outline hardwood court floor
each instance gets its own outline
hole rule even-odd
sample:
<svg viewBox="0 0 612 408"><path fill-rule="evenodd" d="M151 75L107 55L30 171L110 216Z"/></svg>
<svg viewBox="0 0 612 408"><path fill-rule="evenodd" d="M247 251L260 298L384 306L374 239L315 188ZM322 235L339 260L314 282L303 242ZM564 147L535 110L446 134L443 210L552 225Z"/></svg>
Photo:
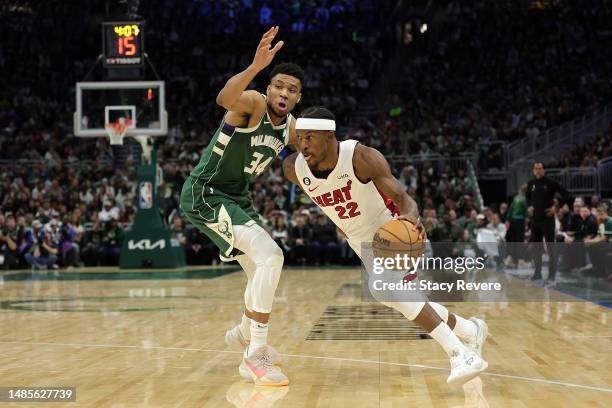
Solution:
<svg viewBox="0 0 612 408"><path fill-rule="evenodd" d="M417 330L375 304L359 302L358 269L286 269L279 285L271 325L270 341L284 355L283 368L292 384L281 389L258 388L242 380L237 371L241 351L227 349L223 333L237 321L241 313L244 278L242 272L207 278L209 272L147 273L113 275L97 270L62 272L60 280L25 279L30 274L5 275L0 283L0 386L76 386L78 402L61 404L0 403L0 406L105 407L553 407L612 407L611 309L583 301L447 304L452 311L466 316L477 315L487 319L491 335L483 352L490 365L488 372L462 388L451 389L446 385L449 363L441 348L431 339L422 339ZM566 296L551 292L551 299L568 300Z"/></svg>

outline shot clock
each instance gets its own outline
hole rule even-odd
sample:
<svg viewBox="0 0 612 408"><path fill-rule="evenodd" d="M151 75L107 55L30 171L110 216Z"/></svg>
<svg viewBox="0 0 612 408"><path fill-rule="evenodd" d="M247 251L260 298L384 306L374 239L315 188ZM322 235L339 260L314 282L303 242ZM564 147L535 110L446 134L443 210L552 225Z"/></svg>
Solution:
<svg viewBox="0 0 612 408"><path fill-rule="evenodd" d="M103 23L103 65L108 68L114 67L118 68L123 67L139 67L143 66L144 56L144 43L143 22L107 22Z"/></svg>

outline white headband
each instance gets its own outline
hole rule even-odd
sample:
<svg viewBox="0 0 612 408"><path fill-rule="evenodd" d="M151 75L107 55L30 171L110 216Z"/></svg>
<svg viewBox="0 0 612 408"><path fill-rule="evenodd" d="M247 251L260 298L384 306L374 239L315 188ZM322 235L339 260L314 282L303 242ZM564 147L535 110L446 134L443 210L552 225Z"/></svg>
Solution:
<svg viewBox="0 0 612 408"><path fill-rule="evenodd" d="M330 119L306 118L298 118L296 121L296 130L323 130L336 131L336 126L335 121Z"/></svg>

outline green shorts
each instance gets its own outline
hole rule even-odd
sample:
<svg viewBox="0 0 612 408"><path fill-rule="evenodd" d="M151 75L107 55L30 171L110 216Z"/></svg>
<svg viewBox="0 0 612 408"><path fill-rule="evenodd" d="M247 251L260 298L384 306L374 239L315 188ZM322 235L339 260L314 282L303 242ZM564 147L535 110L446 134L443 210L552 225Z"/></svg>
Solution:
<svg viewBox="0 0 612 408"><path fill-rule="evenodd" d="M239 225L248 226L261 223L260 217L253 207L249 196L232 196L210 186L204 187L201 183L195 182L193 178L188 177L183 186L180 202L180 206L187 219L203 233L209 237L220 250L220 258L225 261L230 260L243 253L234 247L234 236L233 225Z"/></svg>

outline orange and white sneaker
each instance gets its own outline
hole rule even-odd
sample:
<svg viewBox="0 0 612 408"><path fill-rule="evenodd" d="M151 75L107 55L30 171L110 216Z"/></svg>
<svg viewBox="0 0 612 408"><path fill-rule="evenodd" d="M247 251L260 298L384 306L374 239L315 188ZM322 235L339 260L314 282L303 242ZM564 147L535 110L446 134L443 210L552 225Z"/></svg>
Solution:
<svg viewBox="0 0 612 408"><path fill-rule="evenodd" d="M246 349L250 343L250 339L245 339L240 329L239 324L233 328L227 331L225 335L225 341L228 346L242 350ZM271 348L271 356L273 364L277 365L281 365L282 361L282 357L275 349Z"/></svg>
<svg viewBox="0 0 612 408"><path fill-rule="evenodd" d="M256 385L273 386L285 386L290 383L286 375L284 375L279 367L275 365L272 358L274 354L278 354L278 352L268 345L259 348L250 356L246 356L246 350L239 368L240 375L245 378L252 380Z"/></svg>

